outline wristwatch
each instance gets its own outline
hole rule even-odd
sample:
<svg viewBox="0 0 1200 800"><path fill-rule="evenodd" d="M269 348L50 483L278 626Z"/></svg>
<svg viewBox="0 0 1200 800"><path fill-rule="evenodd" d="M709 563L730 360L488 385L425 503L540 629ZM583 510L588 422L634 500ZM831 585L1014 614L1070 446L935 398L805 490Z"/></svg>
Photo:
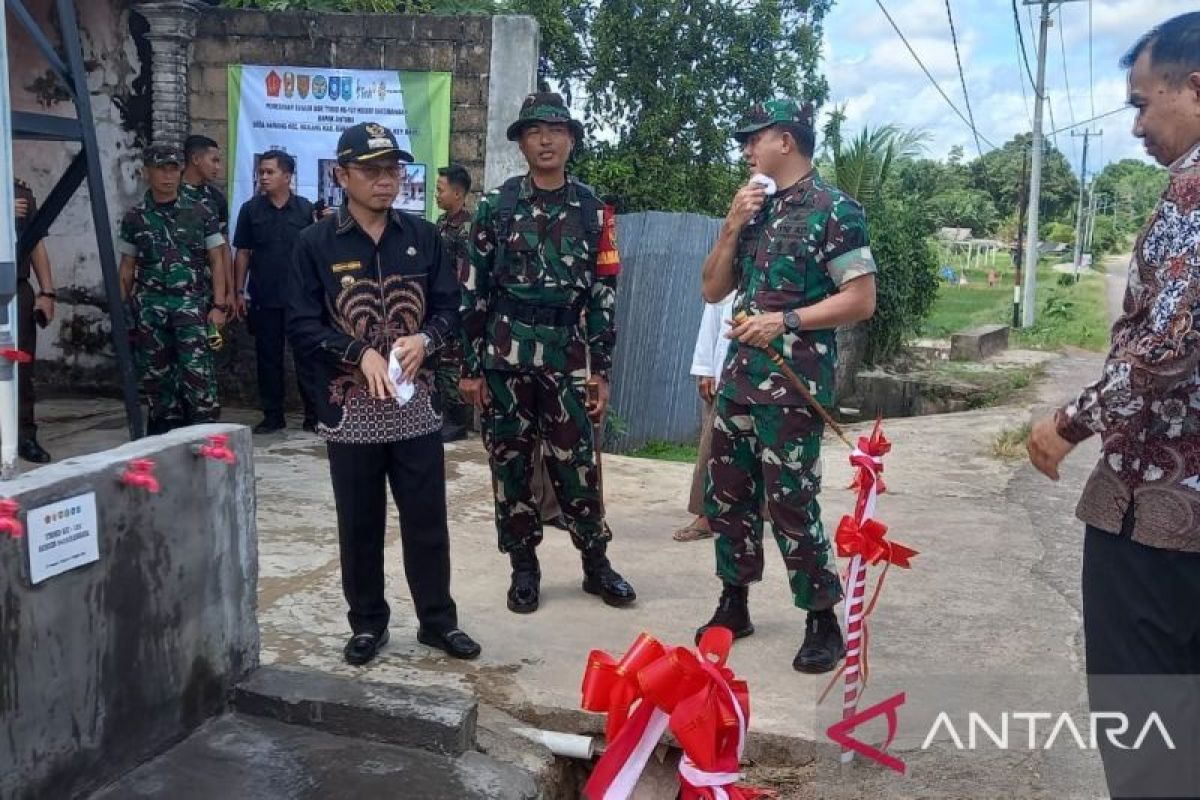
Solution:
<svg viewBox="0 0 1200 800"><path fill-rule="evenodd" d="M214 309L226 314L230 313L230 306L226 304L214 304L213 307Z"/></svg>
<svg viewBox="0 0 1200 800"><path fill-rule="evenodd" d="M798 311L793 309L785 312L783 316L783 320L786 331L795 334L799 334L801 330L801 320Z"/></svg>

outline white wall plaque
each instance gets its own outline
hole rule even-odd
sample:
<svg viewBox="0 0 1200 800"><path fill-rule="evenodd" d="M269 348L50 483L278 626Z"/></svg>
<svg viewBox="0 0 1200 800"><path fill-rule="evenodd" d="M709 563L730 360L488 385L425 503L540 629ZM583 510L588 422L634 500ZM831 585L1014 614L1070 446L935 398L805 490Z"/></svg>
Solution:
<svg viewBox="0 0 1200 800"><path fill-rule="evenodd" d="M31 582L35 584L66 571L99 560L96 504L94 492L88 492L28 511L26 518L30 565Z"/></svg>

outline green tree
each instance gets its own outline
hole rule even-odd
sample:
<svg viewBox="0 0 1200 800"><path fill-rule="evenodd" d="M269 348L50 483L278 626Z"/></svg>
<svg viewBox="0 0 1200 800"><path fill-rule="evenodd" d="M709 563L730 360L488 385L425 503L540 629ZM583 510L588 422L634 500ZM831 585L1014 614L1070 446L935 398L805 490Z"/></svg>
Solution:
<svg viewBox="0 0 1200 800"><path fill-rule="evenodd" d="M1020 134L999 148L985 153L970 164L974 186L988 193L997 209L1002 213L1009 213L1016 209L1024 191L1021 179L1023 172L1022 165L1027 156L1032 139L1032 134ZM1041 197L1041 218L1047 221L1059 220L1069 222L1074 219L1074 210L1078 200L1079 183L1064 155L1047 141L1043 161Z"/></svg>
<svg viewBox="0 0 1200 800"><path fill-rule="evenodd" d="M920 153L927 137L924 133L904 130L891 125L872 130L866 129L834 153L833 180L843 190L862 203L867 215L872 251L879 267L876 313L867 324L865 359L868 363L878 363L896 355L928 314L937 295L937 261L930 237L936 228L923 203L886 190L897 173L905 170L913 157Z"/></svg>
<svg viewBox="0 0 1200 800"><path fill-rule="evenodd" d="M729 132L748 105L776 96L795 96L819 106L827 98L828 86L819 69L821 25L832 0L618 0L571 0L554 4L539 0L513 0L511 9L536 16L542 27L542 82L576 98L576 107L581 107L592 141L579 155L573 171L605 193L617 195L624 211L652 209L724 214L733 189L744 176Z"/></svg>
<svg viewBox="0 0 1200 800"><path fill-rule="evenodd" d="M1115 228L1130 235L1140 228L1151 214L1168 181L1168 173L1166 169L1134 159L1125 159L1107 164L1095 180L1092 189L1099 197L1105 198L1114 218Z"/></svg>

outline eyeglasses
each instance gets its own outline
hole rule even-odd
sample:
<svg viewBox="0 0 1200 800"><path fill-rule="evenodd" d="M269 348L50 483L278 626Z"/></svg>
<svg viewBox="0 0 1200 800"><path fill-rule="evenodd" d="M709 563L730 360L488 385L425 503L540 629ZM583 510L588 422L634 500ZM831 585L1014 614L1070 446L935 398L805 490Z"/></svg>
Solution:
<svg viewBox="0 0 1200 800"><path fill-rule="evenodd" d="M349 164L348 168L357 171L366 179L373 182L377 181L385 176L391 179L398 179L401 175L404 167L400 164L379 165Z"/></svg>

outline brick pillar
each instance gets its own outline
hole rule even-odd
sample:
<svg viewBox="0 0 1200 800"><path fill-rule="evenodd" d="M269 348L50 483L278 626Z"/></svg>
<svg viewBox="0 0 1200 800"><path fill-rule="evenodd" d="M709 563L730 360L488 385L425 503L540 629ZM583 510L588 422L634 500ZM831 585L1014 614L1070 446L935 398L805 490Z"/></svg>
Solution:
<svg viewBox="0 0 1200 800"><path fill-rule="evenodd" d="M172 144L180 147L187 134L190 123L188 103L188 66L191 44L195 34L197 18L204 4L196 0L149 0L133 4L133 9L149 22L148 38L151 44L152 58L151 77L152 141L157 144Z"/></svg>

